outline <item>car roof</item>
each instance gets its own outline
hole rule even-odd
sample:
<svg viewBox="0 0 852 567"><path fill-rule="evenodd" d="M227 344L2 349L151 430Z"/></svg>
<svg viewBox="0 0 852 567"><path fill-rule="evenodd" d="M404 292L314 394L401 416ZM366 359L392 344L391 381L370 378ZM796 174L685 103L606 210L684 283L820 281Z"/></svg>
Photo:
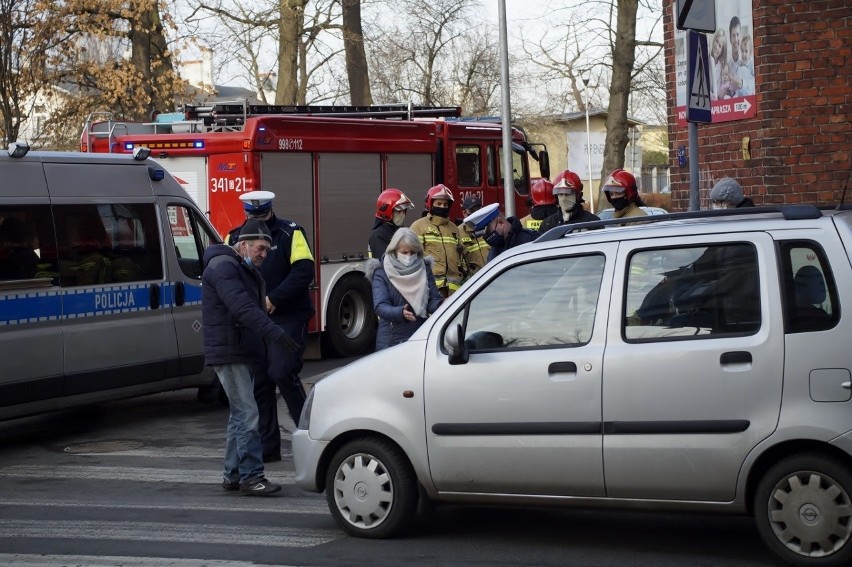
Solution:
<svg viewBox="0 0 852 567"><path fill-rule="evenodd" d="M670 237L700 233L723 233L765 230L784 228L801 228L801 222L807 222L812 226L829 220L832 215L839 213L838 209L821 209L813 205L783 205L777 206L683 212L605 220L559 226L540 236L534 243L543 246L554 241L556 245L603 242L614 242L626 239ZM839 211L852 210L851 206L842 206ZM619 230L593 230L601 228L616 228Z"/></svg>

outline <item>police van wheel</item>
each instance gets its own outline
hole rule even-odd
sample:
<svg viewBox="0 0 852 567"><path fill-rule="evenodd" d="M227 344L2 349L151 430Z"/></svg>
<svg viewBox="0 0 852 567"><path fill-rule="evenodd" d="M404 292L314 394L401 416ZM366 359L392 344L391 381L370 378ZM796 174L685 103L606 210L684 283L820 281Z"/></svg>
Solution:
<svg viewBox="0 0 852 567"><path fill-rule="evenodd" d="M372 306L371 286L362 274L351 274L341 279L334 288L329 299L324 337L325 349L335 356L344 357L352 357L370 352L374 347L377 323Z"/></svg>

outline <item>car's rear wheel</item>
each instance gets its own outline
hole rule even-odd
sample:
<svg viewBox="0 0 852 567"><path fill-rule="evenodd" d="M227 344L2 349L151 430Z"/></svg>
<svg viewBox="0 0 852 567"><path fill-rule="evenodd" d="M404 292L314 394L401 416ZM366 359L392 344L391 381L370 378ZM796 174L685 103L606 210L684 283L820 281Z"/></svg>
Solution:
<svg viewBox="0 0 852 567"><path fill-rule="evenodd" d="M409 527L416 514L418 495L418 485L410 463L398 448L387 440L376 438L364 438L351 441L339 449L332 460L326 476L326 496L331 513L342 529L354 536L368 538L386 538L397 534Z"/></svg>
<svg viewBox="0 0 852 567"><path fill-rule="evenodd" d="M781 557L794 565L807 566L836 567L852 565L852 470L838 459L818 454L801 454L784 459L772 467L761 480L756 491L754 510L759 531L766 544Z"/></svg>

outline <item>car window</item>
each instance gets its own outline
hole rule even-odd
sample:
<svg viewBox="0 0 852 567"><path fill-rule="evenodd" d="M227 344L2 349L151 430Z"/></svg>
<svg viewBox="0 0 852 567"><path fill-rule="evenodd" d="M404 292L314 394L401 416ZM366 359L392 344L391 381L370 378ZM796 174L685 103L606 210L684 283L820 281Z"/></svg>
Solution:
<svg viewBox="0 0 852 567"><path fill-rule="evenodd" d="M42 287L58 284L58 265L55 234L49 205L2 205L0 209L0 279L1 287Z"/></svg>
<svg viewBox="0 0 852 567"><path fill-rule="evenodd" d="M802 241L782 242L782 271L785 289L785 308L787 333L822 331L835 326L839 317L838 293L822 248L816 242Z"/></svg>
<svg viewBox="0 0 852 567"><path fill-rule="evenodd" d="M162 279L162 258L155 204L93 204L89 205L58 205L53 207L57 232L60 281L62 287L155 280Z"/></svg>
<svg viewBox="0 0 852 567"><path fill-rule="evenodd" d="M591 338L605 260L603 254L550 259L514 266L494 278L468 303L451 324L450 328L463 324L467 344L472 353L479 350L510 349L549 346L574 346L586 344Z"/></svg>
<svg viewBox="0 0 852 567"><path fill-rule="evenodd" d="M757 256L752 244L738 243L712 246L656 249L634 252L630 257L623 317L623 335L626 341L666 340L688 338L703 338L727 334L741 335L754 333L759 329L761 316Z"/></svg>
<svg viewBox="0 0 852 567"><path fill-rule="evenodd" d="M202 268L201 259L204 251L211 243L211 236L204 229L195 212L191 209L183 205L169 205L167 208L170 230L175 242L175 249L179 264L183 273L187 276L196 279L200 279L202 275Z"/></svg>

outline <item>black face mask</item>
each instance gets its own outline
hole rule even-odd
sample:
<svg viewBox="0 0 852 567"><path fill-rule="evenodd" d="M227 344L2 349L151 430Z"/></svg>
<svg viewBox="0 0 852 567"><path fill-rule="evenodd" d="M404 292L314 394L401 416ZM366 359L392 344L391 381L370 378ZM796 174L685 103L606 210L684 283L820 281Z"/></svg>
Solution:
<svg viewBox="0 0 852 567"><path fill-rule="evenodd" d="M444 218L448 218L449 213L450 209L449 207L438 207L434 206L430 208L430 213L434 216Z"/></svg>
<svg viewBox="0 0 852 567"><path fill-rule="evenodd" d="M629 204L629 200L625 197L621 197L619 198L610 200L610 202L613 206L616 211L620 211L626 208Z"/></svg>
<svg viewBox="0 0 852 567"><path fill-rule="evenodd" d="M484 240L490 247L495 248L502 248L505 244L505 238L499 233L495 230L485 236Z"/></svg>

